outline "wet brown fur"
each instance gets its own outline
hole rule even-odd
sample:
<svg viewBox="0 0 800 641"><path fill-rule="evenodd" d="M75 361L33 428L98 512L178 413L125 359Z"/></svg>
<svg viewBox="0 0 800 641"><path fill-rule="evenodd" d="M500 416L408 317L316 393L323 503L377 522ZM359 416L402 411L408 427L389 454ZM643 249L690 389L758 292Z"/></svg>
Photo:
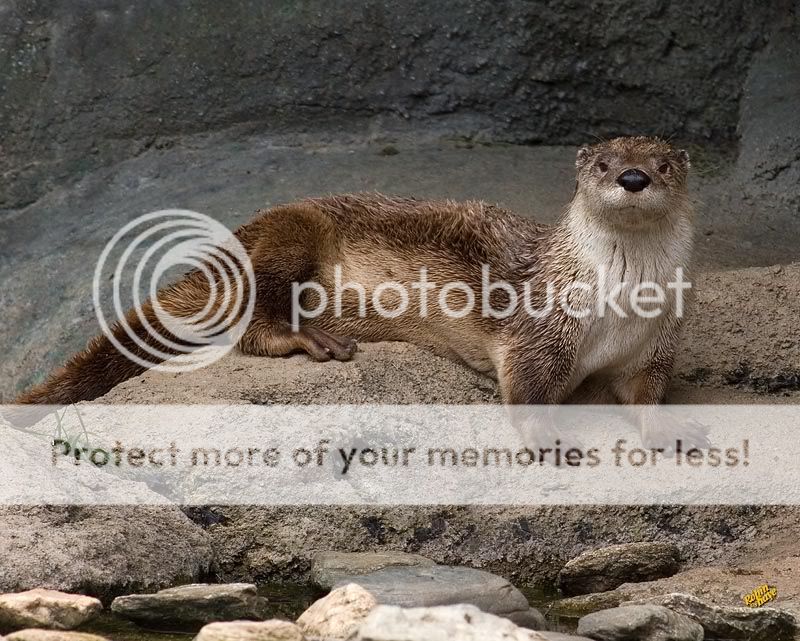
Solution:
<svg viewBox="0 0 800 641"><path fill-rule="evenodd" d="M600 218L610 234L635 234L648 225L657 230L690 216L685 184L688 158L659 139L625 137L580 150L577 160L578 187L572 205L560 224L548 227L482 202L425 201L372 194L351 194L310 199L260 212L235 233L250 255L256 274L256 305L254 318L238 344L244 353L261 356L279 356L303 350L316 360L350 359L356 347L350 337L360 341L402 340L411 342L497 377L507 404L561 403L576 387L574 376L587 327L558 310L540 320L518 313L504 320L480 316L481 265L490 264L492 280L521 284L530 279L540 296L547 280L565 284L585 276L580 236L581 226ZM334 264L342 264L343 282L356 281L367 287L369 311L372 287L385 280L409 284L419 278L419 267L427 267L430 282L466 281L477 292L476 310L465 318L451 319L438 311L438 289L431 292L428 318L421 318L412 295L410 310L395 320L371 314L359 319L355 295L344 298L341 318L333 313L331 301L325 313L293 331L290 326L291 282L317 281L331 292ZM118 354L107 338L100 335L39 386L21 395L16 402L24 404L64 404L96 398L144 369ZM658 403L663 399L671 370L680 321L668 318L661 326L659 338L638 361L634 372L619 368L603 386L623 403ZM617 166L644 166L653 177L653 210L639 217L635 211L622 222L590 191L612 183ZM159 293L159 301L179 316L196 312L206 304L209 289L198 273L193 273ZM586 383L603 372L588 372L584 378ZM148 303L144 308L151 322L156 322ZM460 308L457 294L452 295L453 308ZM613 165L606 176L601 170L607 163ZM113 330L125 342L120 328Z"/></svg>

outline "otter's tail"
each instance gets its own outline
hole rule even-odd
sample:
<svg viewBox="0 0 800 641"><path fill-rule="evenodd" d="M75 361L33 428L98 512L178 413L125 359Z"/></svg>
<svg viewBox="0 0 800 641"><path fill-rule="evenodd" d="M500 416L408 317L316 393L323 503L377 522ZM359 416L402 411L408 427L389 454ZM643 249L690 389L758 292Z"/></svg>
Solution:
<svg viewBox="0 0 800 641"><path fill-rule="evenodd" d="M163 325L152 303L149 299L140 308L128 311L125 317L127 329L120 321L111 326L109 334L130 354L121 352L108 335L99 335L90 340L86 348L68 360L65 366L54 372L41 384L21 394L13 403L23 405L65 405L94 399L106 393L118 384L145 371L168 357L191 349L192 343L177 337ZM170 317L179 319L201 314L209 301L210 285L200 273L192 272L177 283L159 291L157 297L159 305ZM164 338L186 349L180 350L169 347ZM164 354L163 358L156 357L153 352ZM131 354L139 358L133 360Z"/></svg>

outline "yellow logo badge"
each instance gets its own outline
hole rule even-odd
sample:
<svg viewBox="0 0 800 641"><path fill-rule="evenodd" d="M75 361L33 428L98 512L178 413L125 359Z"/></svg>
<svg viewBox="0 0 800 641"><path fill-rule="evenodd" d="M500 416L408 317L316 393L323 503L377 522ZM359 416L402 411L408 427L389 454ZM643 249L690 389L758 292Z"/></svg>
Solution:
<svg viewBox="0 0 800 641"><path fill-rule="evenodd" d="M764 584L753 590L749 593L743 596L744 603L749 607L760 607L776 598L777 596L777 588Z"/></svg>

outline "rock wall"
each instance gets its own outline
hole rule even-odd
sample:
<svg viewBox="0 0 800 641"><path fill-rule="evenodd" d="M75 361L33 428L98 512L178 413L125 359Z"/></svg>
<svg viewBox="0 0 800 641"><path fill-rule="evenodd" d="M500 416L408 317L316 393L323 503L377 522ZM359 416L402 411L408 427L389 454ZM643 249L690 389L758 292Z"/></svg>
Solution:
<svg viewBox="0 0 800 641"><path fill-rule="evenodd" d="M755 0L718 0L706 3L662 0L581 2L569 1L448 2L363 0L338 4L318 0L265 2L200 0L184 3L114 0L86 3L79 0L4 0L0 5L0 208L14 208L33 201L53 184L121 158L132 156L163 138L248 123L261 132L298 131L310 128L381 128L405 121L465 135L479 134L514 142L576 143L590 136L627 132L659 133L697 140L729 140L735 137L743 79L753 55L765 46L774 25L790 13L790 0L779 0L766 7Z"/></svg>

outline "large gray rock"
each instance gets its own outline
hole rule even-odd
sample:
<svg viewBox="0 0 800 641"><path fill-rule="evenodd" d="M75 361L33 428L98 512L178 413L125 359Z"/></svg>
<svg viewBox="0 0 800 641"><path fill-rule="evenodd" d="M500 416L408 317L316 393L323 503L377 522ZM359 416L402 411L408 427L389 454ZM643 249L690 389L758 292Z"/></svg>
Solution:
<svg viewBox="0 0 800 641"><path fill-rule="evenodd" d="M305 638L298 626L290 622L278 620L270 620L261 622L245 621L217 622L208 624L203 627L193 641L305 641Z"/></svg>
<svg viewBox="0 0 800 641"><path fill-rule="evenodd" d="M485 612L501 616L532 629L546 628L543 616L530 606L525 596L504 578L481 570L463 567L434 566L436 567L423 567L388 568L349 580L364 588L373 595L379 604L413 608L460 604L474 605Z"/></svg>
<svg viewBox="0 0 800 641"><path fill-rule="evenodd" d="M353 577L371 573L387 567L435 566L435 562L420 555L389 551L384 552L324 552L315 556L312 563L310 579L316 584L325 589L331 589L335 584L343 582Z"/></svg>
<svg viewBox="0 0 800 641"><path fill-rule="evenodd" d="M648 603L660 605L696 621L702 626L705 632L705 640L716 639L731 641L792 641L800 632L797 619L790 613L776 609L764 607L756 608L724 606L709 604L692 595L686 594L674 593L631 603Z"/></svg>
<svg viewBox="0 0 800 641"><path fill-rule="evenodd" d="M590 614L580 619L577 631L579 635L583 635L599 641L703 641L704 631L700 624L663 606L651 605L632 605L609 609Z"/></svg>
<svg viewBox="0 0 800 641"><path fill-rule="evenodd" d="M102 603L96 598L50 590L34 589L29 591L0 595L0 631L32 627L68 630L75 628L97 616L102 610Z"/></svg>
<svg viewBox="0 0 800 641"><path fill-rule="evenodd" d="M60 507L0 507L0 591L15 592L40 587L95 596L106 602L123 593L156 590L176 583L193 581L208 570L213 555L208 536L176 507L162 506L131 506L101 507L64 506Z"/></svg>
<svg viewBox="0 0 800 641"><path fill-rule="evenodd" d="M255 584L191 584L162 590L153 594L137 594L117 597L111 605L111 610L117 614L138 623L152 627L171 630L180 630L218 621L230 621L240 619L248 619L259 620L267 617L269 610L266 598L258 596Z"/></svg>
<svg viewBox="0 0 800 641"><path fill-rule="evenodd" d="M509 621L484 612L474 606L468 605L454 605L425 608L403 608L391 606L379 606L373 610L358 630L355 641L546 641L547 638L536 632L519 627Z"/></svg>
<svg viewBox="0 0 800 641"><path fill-rule="evenodd" d="M568 562L558 575L558 586L563 594L570 596L600 592L612 590L625 583L649 581L670 576L676 573L680 567L680 552L676 545L668 543L653 543L642 542L609 546L589 551Z"/></svg>

